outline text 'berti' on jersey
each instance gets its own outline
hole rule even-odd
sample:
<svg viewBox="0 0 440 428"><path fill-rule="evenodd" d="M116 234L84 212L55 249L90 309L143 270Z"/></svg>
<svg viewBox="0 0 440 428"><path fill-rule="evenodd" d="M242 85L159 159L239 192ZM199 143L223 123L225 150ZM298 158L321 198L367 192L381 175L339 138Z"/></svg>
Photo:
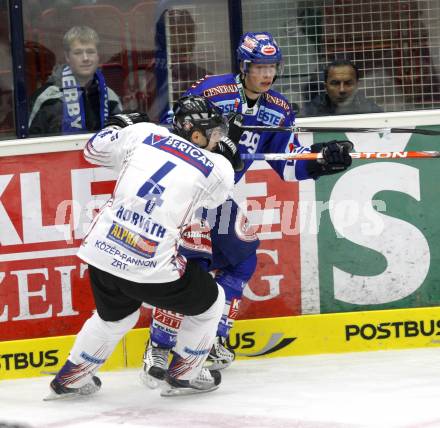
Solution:
<svg viewBox="0 0 440 428"><path fill-rule="evenodd" d="M201 207L213 208L223 203L232 193L234 178L230 163L223 156L202 149L184 139L173 134L168 129L149 123L140 123L119 130L106 128L89 141L84 152L88 162L115 170L119 175L114 192L94 220L78 254L81 259L105 271L129 280L141 283L157 283L177 280L183 273L186 263L185 258L177 255L177 243L184 228L191 220L196 210Z"/></svg>

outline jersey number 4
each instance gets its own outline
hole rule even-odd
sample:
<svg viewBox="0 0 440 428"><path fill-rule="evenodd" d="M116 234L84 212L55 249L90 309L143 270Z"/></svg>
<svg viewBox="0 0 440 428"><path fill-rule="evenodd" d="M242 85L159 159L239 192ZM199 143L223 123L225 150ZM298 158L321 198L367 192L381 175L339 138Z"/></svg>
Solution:
<svg viewBox="0 0 440 428"><path fill-rule="evenodd" d="M165 191L165 187L159 184L159 181L163 179L177 164L167 161L164 165L155 172L138 190L137 195L138 196L146 200L145 211L147 214L151 214L152 211L156 205L161 206L163 202L162 195Z"/></svg>

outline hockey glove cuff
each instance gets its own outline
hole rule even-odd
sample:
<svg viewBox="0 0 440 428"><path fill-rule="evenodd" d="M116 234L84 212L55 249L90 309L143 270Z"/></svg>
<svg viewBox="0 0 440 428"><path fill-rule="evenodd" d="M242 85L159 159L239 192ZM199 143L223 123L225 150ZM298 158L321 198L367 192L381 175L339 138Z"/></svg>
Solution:
<svg viewBox="0 0 440 428"><path fill-rule="evenodd" d="M132 112L134 113L123 113L114 115L109 117L105 124L105 127L112 126L117 126L121 128L124 128L133 124L143 122L149 122L150 120L146 113Z"/></svg>
<svg viewBox="0 0 440 428"><path fill-rule="evenodd" d="M240 153L238 149L238 145L228 137L223 137L217 144L217 148L213 151L224 156L232 165L233 169L237 172L243 170L244 164L240 156Z"/></svg>
<svg viewBox="0 0 440 428"><path fill-rule="evenodd" d="M227 117L228 125L228 137L233 141L238 144L244 131L242 128L243 117L241 114L234 112L230 112Z"/></svg>

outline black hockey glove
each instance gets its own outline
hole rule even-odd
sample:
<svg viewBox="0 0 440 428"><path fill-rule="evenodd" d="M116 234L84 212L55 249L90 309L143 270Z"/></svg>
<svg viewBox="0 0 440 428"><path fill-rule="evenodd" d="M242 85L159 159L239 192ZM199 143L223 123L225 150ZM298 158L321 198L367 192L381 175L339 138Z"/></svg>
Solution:
<svg viewBox="0 0 440 428"><path fill-rule="evenodd" d="M105 124L105 127L110 126L117 126L121 128L132 125L136 123L145 122L151 122L147 114L138 112L134 112L132 113L122 113L114 115L109 117Z"/></svg>
<svg viewBox="0 0 440 428"><path fill-rule="evenodd" d="M352 164L352 159L349 153L354 147L350 141L339 141L335 140L327 143L316 143L311 146L311 153L322 153L323 158L315 161L308 161L307 165L307 169L310 176L315 179L323 175L328 175L343 172Z"/></svg>
<svg viewBox="0 0 440 428"><path fill-rule="evenodd" d="M228 136L231 140L238 144L244 131L241 127L243 121L243 117L240 113L232 112L227 115L228 126L229 124Z"/></svg>
<svg viewBox="0 0 440 428"><path fill-rule="evenodd" d="M242 170L244 166L244 162L242 161L238 147L238 144L233 141L227 137L222 137L218 143L216 149L213 151L224 156L232 165L233 169L237 172Z"/></svg>

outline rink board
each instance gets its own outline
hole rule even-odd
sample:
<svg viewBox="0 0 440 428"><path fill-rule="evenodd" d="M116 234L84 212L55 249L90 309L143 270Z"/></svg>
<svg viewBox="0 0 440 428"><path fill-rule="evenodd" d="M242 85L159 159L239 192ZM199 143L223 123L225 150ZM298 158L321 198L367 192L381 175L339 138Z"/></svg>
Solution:
<svg viewBox="0 0 440 428"><path fill-rule="evenodd" d="M238 359L244 359L349 352L426 347L437 347L440 343L440 322L438 308L414 308L379 311L310 315L237 321L230 335L230 345L235 351ZM61 336L57 337L0 342L0 379L7 379L39 376L47 372L57 371L66 359L76 336ZM148 336L148 329L143 328L130 331L117 347L111 357L101 370L114 370L128 367L132 368L141 367L143 350Z"/></svg>

